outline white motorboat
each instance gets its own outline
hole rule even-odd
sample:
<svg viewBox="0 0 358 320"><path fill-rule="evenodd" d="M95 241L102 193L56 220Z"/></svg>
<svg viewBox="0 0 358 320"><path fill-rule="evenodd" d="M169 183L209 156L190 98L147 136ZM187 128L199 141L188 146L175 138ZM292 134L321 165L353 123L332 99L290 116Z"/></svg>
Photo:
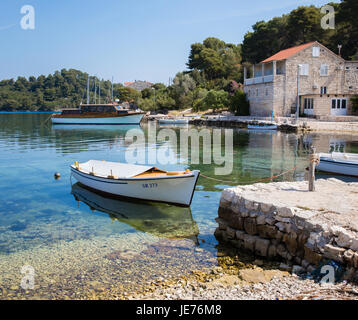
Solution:
<svg viewBox="0 0 358 320"><path fill-rule="evenodd" d="M271 124L258 125L260 124L256 125L248 125L248 129L261 130L277 130L277 125Z"/></svg>
<svg viewBox="0 0 358 320"><path fill-rule="evenodd" d="M165 119L160 119L158 120L159 124L187 124L189 123L189 119L181 118L176 118L172 119L169 118Z"/></svg>
<svg viewBox="0 0 358 320"><path fill-rule="evenodd" d="M358 176L358 154L344 153L334 152L332 153L319 153L320 161L316 168L321 171L329 172L343 175L354 176Z"/></svg>
<svg viewBox="0 0 358 320"><path fill-rule="evenodd" d="M179 205L190 206L194 192L196 184L200 174L199 170L172 171L172 172L161 170L151 166L145 166L103 161L93 160L89 160L88 162L82 163L75 162L71 167L71 173L75 179L84 185L90 188L107 194L125 198L164 202Z"/></svg>

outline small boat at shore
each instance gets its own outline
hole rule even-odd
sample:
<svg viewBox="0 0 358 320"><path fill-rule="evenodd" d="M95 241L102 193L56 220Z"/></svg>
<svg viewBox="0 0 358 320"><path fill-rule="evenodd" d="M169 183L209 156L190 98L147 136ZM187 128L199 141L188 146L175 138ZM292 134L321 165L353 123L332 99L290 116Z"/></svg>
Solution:
<svg viewBox="0 0 358 320"><path fill-rule="evenodd" d="M117 105L113 103L109 104L83 104L77 109L65 109L59 114L52 114L51 120L53 124L57 124L96 125L128 125L139 124L146 112L138 111L133 111L128 109L124 109Z"/></svg>
<svg viewBox="0 0 358 320"><path fill-rule="evenodd" d="M172 119L169 118L165 119L160 119L158 120L159 124L187 124L189 123L189 119L181 118L176 118Z"/></svg>
<svg viewBox="0 0 358 320"><path fill-rule="evenodd" d="M177 205L190 206L193 196L196 184L200 174L199 170L171 171L165 171L152 166L145 166L94 160L83 163L76 162L70 166L72 176L80 183L90 188L106 194L118 197L130 199L136 199L163 202Z"/></svg>
<svg viewBox="0 0 358 320"><path fill-rule="evenodd" d="M259 130L277 130L277 125L273 124L261 124L263 125L258 124L256 125L248 125L248 129Z"/></svg>
<svg viewBox="0 0 358 320"><path fill-rule="evenodd" d="M320 161L316 168L321 171L350 176L354 176L358 177L358 154L344 153L335 152L331 153L319 153Z"/></svg>

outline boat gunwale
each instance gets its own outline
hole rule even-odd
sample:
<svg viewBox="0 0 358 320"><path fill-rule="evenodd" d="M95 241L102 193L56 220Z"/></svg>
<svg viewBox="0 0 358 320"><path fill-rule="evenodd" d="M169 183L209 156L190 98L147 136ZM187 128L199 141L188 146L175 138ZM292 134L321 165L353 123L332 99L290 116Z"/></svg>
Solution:
<svg viewBox="0 0 358 320"><path fill-rule="evenodd" d="M140 181L152 180L169 179L173 179L184 178L195 177L195 173L170 176L149 177L147 178L135 178L137 177L129 178L110 178L101 176L93 175L89 173L84 172L78 169L73 165L70 166L72 172L73 171L77 173L85 175L86 178L91 178L91 176L93 180L99 180L93 178L93 177L101 179L110 180L114 182L104 181L102 182L111 183L116 183L115 181L133 181L131 182ZM200 171L196 170L199 174L200 176Z"/></svg>
<svg viewBox="0 0 358 320"><path fill-rule="evenodd" d="M358 163L350 162L339 161L337 160L324 158L320 158L321 163L322 162L325 162L338 165L344 165L353 166L357 166L358 168Z"/></svg>

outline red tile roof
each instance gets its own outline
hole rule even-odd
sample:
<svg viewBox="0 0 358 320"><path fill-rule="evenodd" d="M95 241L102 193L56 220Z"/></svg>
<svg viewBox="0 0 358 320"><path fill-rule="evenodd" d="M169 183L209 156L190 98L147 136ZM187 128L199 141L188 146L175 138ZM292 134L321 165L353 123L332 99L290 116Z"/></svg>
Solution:
<svg viewBox="0 0 358 320"><path fill-rule="evenodd" d="M268 58L261 62L264 63L274 61L284 60L289 58L295 54L307 48L317 42L315 41L313 42L311 42L301 45L287 49L283 50Z"/></svg>

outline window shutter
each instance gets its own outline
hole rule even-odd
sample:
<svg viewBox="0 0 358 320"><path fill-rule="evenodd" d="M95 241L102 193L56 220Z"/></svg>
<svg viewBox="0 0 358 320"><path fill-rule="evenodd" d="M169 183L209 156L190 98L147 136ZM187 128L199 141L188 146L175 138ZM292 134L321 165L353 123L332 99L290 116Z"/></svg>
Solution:
<svg viewBox="0 0 358 320"><path fill-rule="evenodd" d="M320 55L320 47L313 47L313 57L319 57Z"/></svg>
<svg viewBox="0 0 358 320"><path fill-rule="evenodd" d="M328 76L328 65L322 64L321 67L320 72L321 76Z"/></svg>
<svg viewBox="0 0 358 320"><path fill-rule="evenodd" d="M300 72L299 74L303 76L308 76L309 74L309 65L307 64L301 64L299 68Z"/></svg>

